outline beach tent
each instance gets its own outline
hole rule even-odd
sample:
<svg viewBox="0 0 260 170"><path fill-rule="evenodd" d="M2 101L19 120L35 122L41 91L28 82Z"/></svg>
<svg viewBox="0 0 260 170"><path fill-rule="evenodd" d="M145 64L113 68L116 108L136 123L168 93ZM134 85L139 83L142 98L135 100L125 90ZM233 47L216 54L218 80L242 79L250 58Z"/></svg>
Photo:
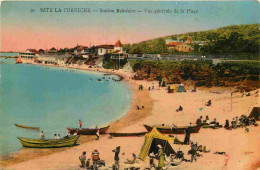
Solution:
<svg viewBox="0 0 260 170"><path fill-rule="evenodd" d="M177 87L175 85L172 85L168 86L168 93L176 93Z"/></svg>
<svg viewBox="0 0 260 170"><path fill-rule="evenodd" d="M184 86L185 85L180 84L178 87L177 92L186 92L186 90Z"/></svg>
<svg viewBox="0 0 260 170"><path fill-rule="evenodd" d="M254 107L251 112L249 116L249 118L255 118L255 120L260 120L260 107Z"/></svg>
<svg viewBox="0 0 260 170"><path fill-rule="evenodd" d="M144 143L141 149L141 151L139 155L139 158L144 161L146 160L147 156L151 153L152 153L156 154L158 150L157 146L159 143L162 147L164 153L168 156L170 156L170 154L175 154L175 152L169 143L169 141L172 141L176 138L172 137L169 137L160 133L155 127L154 127L152 131L151 132L146 134Z"/></svg>

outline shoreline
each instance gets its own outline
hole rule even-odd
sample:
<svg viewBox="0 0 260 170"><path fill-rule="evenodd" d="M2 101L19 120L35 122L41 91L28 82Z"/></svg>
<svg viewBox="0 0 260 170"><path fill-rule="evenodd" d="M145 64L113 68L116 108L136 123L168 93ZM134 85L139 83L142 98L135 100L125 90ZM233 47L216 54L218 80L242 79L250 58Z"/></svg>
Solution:
<svg viewBox="0 0 260 170"><path fill-rule="evenodd" d="M121 81L127 82L130 87L130 91L132 94L132 100L129 105L129 108L126 114L117 119L112 121L109 123L110 127L108 132L116 132L123 128L127 127L143 119L151 114L152 106L152 101L147 90L139 91L138 86L135 81L130 79L122 72L120 72L109 70L98 68L75 67L71 66L58 66L50 64L46 64L46 65L29 62L23 63L24 64L31 64L39 66L58 68L74 69L81 70L85 71L86 70L91 72L106 73L112 74L120 77L121 76L125 78ZM73 146L75 147L47 149L23 148L11 153L7 153L0 156L0 167L5 168L12 165L41 157L68 150L78 146ZM142 104L146 105L150 105L146 109L141 112L136 112L136 105L143 102L141 100L141 96L147 98L147 101ZM77 143L82 144L90 142L95 140L96 136L81 136ZM101 135L100 138L106 137Z"/></svg>
<svg viewBox="0 0 260 170"><path fill-rule="evenodd" d="M226 119L232 120L236 116L240 116L244 114L248 115L250 109L254 106L260 107L259 89L251 92L250 96L243 98L239 92L233 94L233 111L230 107L230 89L221 88L197 89L197 93L193 93L186 89L188 93L177 93L171 94L167 93L167 88L159 88L157 82L141 80L131 80L130 78L129 83L133 83L132 89L136 98L132 97L132 101L130 111L120 119L113 122L116 125L110 129L111 131L132 132L146 131L142 124L157 124L163 123L171 125L173 123L178 126L182 125L186 125L191 122L195 122L198 117L209 115L210 119L216 118L222 125ZM200 145L206 146L210 153L202 153L204 157L199 157L197 162L192 163L184 162L175 168L182 169L198 169L202 170L211 169L252 169L259 166L260 148L258 144L260 126L250 126L250 132L246 134L243 128L234 129L230 131L223 128L214 130L201 128L199 133L191 134L191 141L196 141ZM23 161L14 163L4 167L11 169L79 169L79 162L78 157L83 151L87 151L87 158L91 158L91 153L94 149L98 149L101 155L101 159L106 161L106 165L112 165L114 156L112 151L116 146L121 146L120 161L120 167L125 167L124 160L131 158L132 153L139 154L145 138L145 137L138 137L114 138L110 139L108 134L100 137L99 141L94 140L95 136L84 143L85 138L81 139L83 143L78 146L58 151L53 150L53 154L38 153L43 150L37 150L38 157L31 157L29 149L25 156ZM186 154L190 148L188 145L176 145L171 143L172 147L175 151L182 150L185 154L185 158L190 160L190 155ZM149 160L145 162L139 161L141 168L149 167ZM145 109L137 111L134 102L139 105L145 105ZM227 156L213 154L217 151L223 151L227 153ZM205 104L210 98L212 101L212 106L206 108ZM116 71L118 76L127 75L123 70ZM182 105L184 109L182 112L176 112L175 109ZM184 135L173 135L183 142ZM138 84L142 84L144 88L143 92L138 90ZM147 90L150 86L155 86L154 90ZM96 70L102 70L106 73L105 69L92 68ZM124 81L128 81L129 78L128 75ZM148 98L142 95L148 95ZM203 106L203 110L199 109ZM130 113L131 109L134 112Z"/></svg>

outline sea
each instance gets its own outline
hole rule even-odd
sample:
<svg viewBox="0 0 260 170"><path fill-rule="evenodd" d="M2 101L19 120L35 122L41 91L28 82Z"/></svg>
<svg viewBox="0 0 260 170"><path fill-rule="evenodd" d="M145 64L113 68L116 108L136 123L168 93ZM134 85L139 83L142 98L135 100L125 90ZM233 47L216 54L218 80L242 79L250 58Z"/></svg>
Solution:
<svg viewBox="0 0 260 170"><path fill-rule="evenodd" d="M67 133L67 127L78 127L79 118L83 123L81 128L101 127L109 124L110 122L118 119L128 112L132 98L131 89L130 85L123 81L113 81L111 77L118 78L116 75L105 75L102 73L87 71L72 69L50 67L27 64L15 64L15 59L10 59L0 58L0 113L1 117L0 122L0 155L17 152L23 147L16 137L39 138L40 132L43 131L46 138L52 138L54 134L59 134L64 137ZM36 127L40 127L40 131L21 128L14 125L14 123L29 126Z"/></svg>

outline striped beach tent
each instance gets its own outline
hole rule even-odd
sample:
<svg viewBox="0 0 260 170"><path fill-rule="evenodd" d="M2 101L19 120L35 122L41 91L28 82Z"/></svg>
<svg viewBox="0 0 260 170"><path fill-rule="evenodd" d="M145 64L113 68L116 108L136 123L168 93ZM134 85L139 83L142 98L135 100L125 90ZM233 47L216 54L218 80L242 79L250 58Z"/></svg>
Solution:
<svg viewBox="0 0 260 170"><path fill-rule="evenodd" d="M176 138L172 137L169 137L160 133L155 127L154 127L152 131L151 132L146 134L144 143L141 149L141 151L139 155L139 158L144 161L146 160L147 156L151 153L152 153L156 154L158 150L157 146L159 143L162 147L164 153L168 156L170 156L170 154L175 154L175 152L169 143L169 141L172 141Z"/></svg>

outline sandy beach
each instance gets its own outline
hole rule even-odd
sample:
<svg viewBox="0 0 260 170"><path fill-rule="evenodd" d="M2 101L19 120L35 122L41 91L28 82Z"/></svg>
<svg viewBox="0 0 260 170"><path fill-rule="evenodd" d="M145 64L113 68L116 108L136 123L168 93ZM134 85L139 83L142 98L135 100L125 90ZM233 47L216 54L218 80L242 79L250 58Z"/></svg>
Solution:
<svg viewBox="0 0 260 170"><path fill-rule="evenodd" d="M123 70L115 71L98 68L78 67L71 66L70 68L85 69L94 71L98 71L116 74L124 77L126 82L130 84L132 88L133 98L129 112L119 120L112 122L109 132L140 132L147 131L142 124L174 124L179 126L194 123L199 116L203 116L203 120L208 115L211 121L215 118L223 125L226 119L232 120L234 116L248 115L254 106L259 106L259 94L256 90L251 92L251 95L243 98L241 93L234 93L232 99L231 105L231 96L232 88L223 88L197 89L196 94L187 89L187 93L180 93L168 94L166 88L159 88L158 82L138 81L131 79L132 73ZM114 138L110 139L108 135L102 135L98 141L94 140L95 137L84 137L78 141L81 145L69 148L38 150L40 149L23 149L9 159L0 161L3 169L79 169L80 162L78 158L85 150L87 153L87 157L91 158L91 152L96 148L100 153L100 158L105 161L107 166L112 167L114 155L112 150L121 145L120 160L120 170L129 165L124 164L127 158L131 159L132 153L139 154L145 137L134 137ZM225 130L224 128L216 129L207 129L201 128L200 132L196 134L191 134L191 140L201 145L205 145L210 151L209 153L202 153L203 157L198 157L198 161L193 163L187 162L182 162L180 166L169 168L173 169L256 169L260 167L260 148L259 144L260 140L260 126L249 126L249 133L246 133L244 128L240 128L231 130ZM175 151L181 150L185 153L184 157L189 160L191 155L186 155L191 146L179 145L171 144ZM140 159L136 165L142 168L149 167L149 161L143 162ZM210 98L212 101L212 105L208 107L204 105ZM184 141L184 135L175 135L179 140ZM180 105L184 108L182 112L175 111ZM217 151L222 152L226 152L226 155L213 154ZM135 105L144 106L144 109L137 110ZM144 85L144 90L137 90L140 84ZM154 86L149 92L148 88Z"/></svg>

